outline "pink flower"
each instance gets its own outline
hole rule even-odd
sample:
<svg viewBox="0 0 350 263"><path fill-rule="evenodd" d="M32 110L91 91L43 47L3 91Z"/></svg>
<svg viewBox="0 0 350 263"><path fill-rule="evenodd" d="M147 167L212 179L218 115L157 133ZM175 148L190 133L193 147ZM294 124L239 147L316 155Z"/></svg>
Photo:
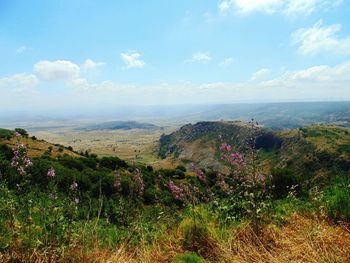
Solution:
<svg viewBox="0 0 350 263"><path fill-rule="evenodd" d="M115 180L114 181L114 187L118 190L120 190L121 186L121 176L119 172L117 170L114 176Z"/></svg>
<svg viewBox="0 0 350 263"><path fill-rule="evenodd" d="M139 169L136 169L136 171L133 177L134 183L135 181L136 190L140 197L141 196L142 196L144 192L144 189L145 187L142 175Z"/></svg>
<svg viewBox="0 0 350 263"><path fill-rule="evenodd" d="M201 181L205 181L205 179L204 172L201 170L197 170L196 174L199 180Z"/></svg>
<svg viewBox="0 0 350 263"><path fill-rule="evenodd" d="M224 178L223 174L219 173L217 176L217 184L223 192L227 193L229 190L229 185L225 182L225 178Z"/></svg>
<svg viewBox="0 0 350 263"><path fill-rule="evenodd" d="M184 202L186 198L185 188L175 185L173 181L169 181L168 186L169 191L170 191L175 199Z"/></svg>
<svg viewBox="0 0 350 263"><path fill-rule="evenodd" d="M12 148L13 154L13 156L11 162L11 166L16 169L19 174L21 175L25 175L26 173L25 169L32 165L32 162L27 155L27 151L26 146L22 143L20 141L19 136L15 135L17 136L17 141L15 147Z"/></svg>
<svg viewBox="0 0 350 263"><path fill-rule="evenodd" d="M55 171L52 167L48 170L47 175L49 177L55 177Z"/></svg>

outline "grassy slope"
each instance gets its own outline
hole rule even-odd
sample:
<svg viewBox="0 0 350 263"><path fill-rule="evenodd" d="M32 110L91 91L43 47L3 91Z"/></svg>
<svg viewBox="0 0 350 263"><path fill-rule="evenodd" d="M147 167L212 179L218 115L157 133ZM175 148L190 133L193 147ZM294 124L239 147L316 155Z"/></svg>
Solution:
<svg viewBox="0 0 350 263"><path fill-rule="evenodd" d="M322 162L320 154L328 156L332 159L336 159L350 161L350 128L334 126L318 125L313 125L304 128L278 132L273 133L282 140L282 144L279 149L261 150L260 155L265 166L269 168L276 167L285 167L292 164L296 168L302 164L306 165L311 161ZM212 122L212 127L198 131L199 128L195 125L180 129L179 131L173 133L167 138L167 142L163 146L163 153L166 152L166 157L163 163L170 163L177 158L181 160L186 164L193 162L202 167L213 168L217 170L224 169L218 159L219 156L218 147L220 143L219 135L225 134L226 138L225 142L232 144L238 151L244 141L244 136L239 134L246 131L246 126L236 122Z"/></svg>
<svg viewBox="0 0 350 263"><path fill-rule="evenodd" d="M63 147L64 146L56 145L52 144L43 140L34 140L31 138L22 137L21 140L27 147L29 157L39 157L41 156L52 147L51 154L52 157L56 157L61 156L66 154L73 157L79 157L80 155ZM0 129L0 144L4 144L7 145L12 148L16 143L16 138L13 136L10 138L5 138L8 136L2 136L4 135L14 135L11 131L3 129Z"/></svg>

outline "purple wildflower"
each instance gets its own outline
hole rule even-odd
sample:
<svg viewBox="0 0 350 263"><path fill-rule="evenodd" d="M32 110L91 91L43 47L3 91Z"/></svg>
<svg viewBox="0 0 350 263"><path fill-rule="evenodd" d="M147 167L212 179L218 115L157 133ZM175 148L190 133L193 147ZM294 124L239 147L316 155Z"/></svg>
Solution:
<svg viewBox="0 0 350 263"><path fill-rule="evenodd" d="M186 196L185 189L182 187L176 185L173 181L169 181L168 186L169 190L172 194L175 199L184 202L186 198Z"/></svg>
<svg viewBox="0 0 350 263"><path fill-rule="evenodd" d="M223 192L227 193L229 190L229 186L225 181L224 175L220 173L217 176L217 184Z"/></svg>
<svg viewBox="0 0 350 263"><path fill-rule="evenodd" d="M231 151L232 150L232 146L226 143L224 143L220 146L220 150L223 152L226 151Z"/></svg>
<svg viewBox="0 0 350 263"><path fill-rule="evenodd" d="M201 170L197 170L196 172L196 176L197 176L199 180L204 182L205 180L204 172Z"/></svg>
<svg viewBox="0 0 350 263"><path fill-rule="evenodd" d="M117 170L114 176L114 187L118 190L120 190L121 186L121 176L119 172Z"/></svg>
<svg viewBox="0 0 350 263"><path fill-rule="evenodd" d="M15 135L17 136L17 140L16 144L13 148L12 150L13 152L13 156L11 162L11 166L16 169L19 174L21 175L25 175L26 173L25 169L32 165L32 162L27 155L27 151L26 146L22 143L20 141L20 136Z"/></svg>
<svg viewBox="0 0 350 263"><path fill-rule="evenodd" d="M136 190L139 196L142 196L143 195L145 186L144 183L142 175L139 169L136 169L136 171L133 177L134 183L135 181Z"/></svg>
<svg viewBox="0 0 350 263"><path fill-rule="evenodd" d="M48 170L47 175L49 177L55 177L56 173L55 175L55 171L53 167L52 167Z"/></svg>
<svg viewBox="0 0 350 263"><path fill-rule="evenodd" d="M220 146L221 156L221 160L222 160L229 163L230 165L234 166L239 169L243 169L246 165L246 162L244 157L241 153L237 152L232 152L233 149L232 146L226 143L224 143Z"/></svg>

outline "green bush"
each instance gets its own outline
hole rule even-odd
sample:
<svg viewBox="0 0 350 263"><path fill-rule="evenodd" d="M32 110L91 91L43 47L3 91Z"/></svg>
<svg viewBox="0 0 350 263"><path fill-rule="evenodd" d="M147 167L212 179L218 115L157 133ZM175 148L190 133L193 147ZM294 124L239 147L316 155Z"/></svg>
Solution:
<svg viewBox="0 0 350 263"><path fill-rule="evenodd" d="M292 186L296 186L294 188L298 193L300 189L300 184L301 182L300 177L296 176L293 172L292 170L285 168L277 168L272 170L272 178L273 178L272 182L274 186L274 188L273 192L275 197L278 198L282 198L286 197L291 189Z"/></svg>
<svg viewBox="0 0 350 263"><path fill-rule="evenodd" d="M14 134L14 132L10 130L0 128L0 138L4 138L9 140Z"/></svg>
<svg viewBox="0 0 350 263"><path fill-rule="evenodd" d="M205 262L203 258L197 255L196 253L192 252L187 252L176 256L173 258L172 263L203 263Z"/></svg>
<svg viewBox="0 0 350 263"><path fill-rule="evenodd" d="M198 218L195 220L192 218L186 218L181 222L180 227L183 237L183 247L192 251L197 251L205 249L210 246L210 235L209 231L208 226L205 222L200 222Z"/></svg>
<svg viewBox="0 0 350 263"><path fill-rule="evenodd" d="M15 132L17 132L21 134L22 136L27 137L28 137L28 133L25 129L19 128L15 128Z"/></svg>
<svg viewBox="0 0 350 263"><path fill-rule="evenodd" d="M331 186L325 190L324 195L324 200L326 204L327 212L329 217L334 220L339 220L350 221L350 182L349 178L344 178L337 183Z"/></svg>
<svg viewBox="0 0 350 263"><path fill-rule="evenodd" d="M103 157L100 161L100 166L109 169L113 170L119 168L127 168L128 166L126 162L117 157Z"/></svg>

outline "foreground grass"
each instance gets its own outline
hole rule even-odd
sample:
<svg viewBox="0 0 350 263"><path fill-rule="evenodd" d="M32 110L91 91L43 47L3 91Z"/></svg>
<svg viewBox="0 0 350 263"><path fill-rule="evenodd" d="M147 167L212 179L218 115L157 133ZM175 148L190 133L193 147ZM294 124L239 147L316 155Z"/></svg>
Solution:
<svg viewBox="0 0 350 263"><path fill-rule="evenodd" d="M196 237L197 247L196 252L207 262L316 262L350 262L350 232L348 227L344 225L335 225L317 217L306 217L294 212L281 227L272 222L264 226L258 234L253 231L248 221L237 225L221 225L209 218L202 218L201 225L205 227L202 238ZM0 256L2 262L18 261L35 262L68 262L155 262L169 262L190 250L186 243L186 228L189 218L185 219L175 227L166 230L149 242L141 237L139 245L132 245L129 238L119 245L106 247L96 238L94 244L90 244L90 249L86 249L77 241L80 237L76 236L68 248L58 256L50 250L57 249L52 247L45 251L32 250L25 254L14 251ZM193 262L191 261L175 261L179 262Z"/></svg>

